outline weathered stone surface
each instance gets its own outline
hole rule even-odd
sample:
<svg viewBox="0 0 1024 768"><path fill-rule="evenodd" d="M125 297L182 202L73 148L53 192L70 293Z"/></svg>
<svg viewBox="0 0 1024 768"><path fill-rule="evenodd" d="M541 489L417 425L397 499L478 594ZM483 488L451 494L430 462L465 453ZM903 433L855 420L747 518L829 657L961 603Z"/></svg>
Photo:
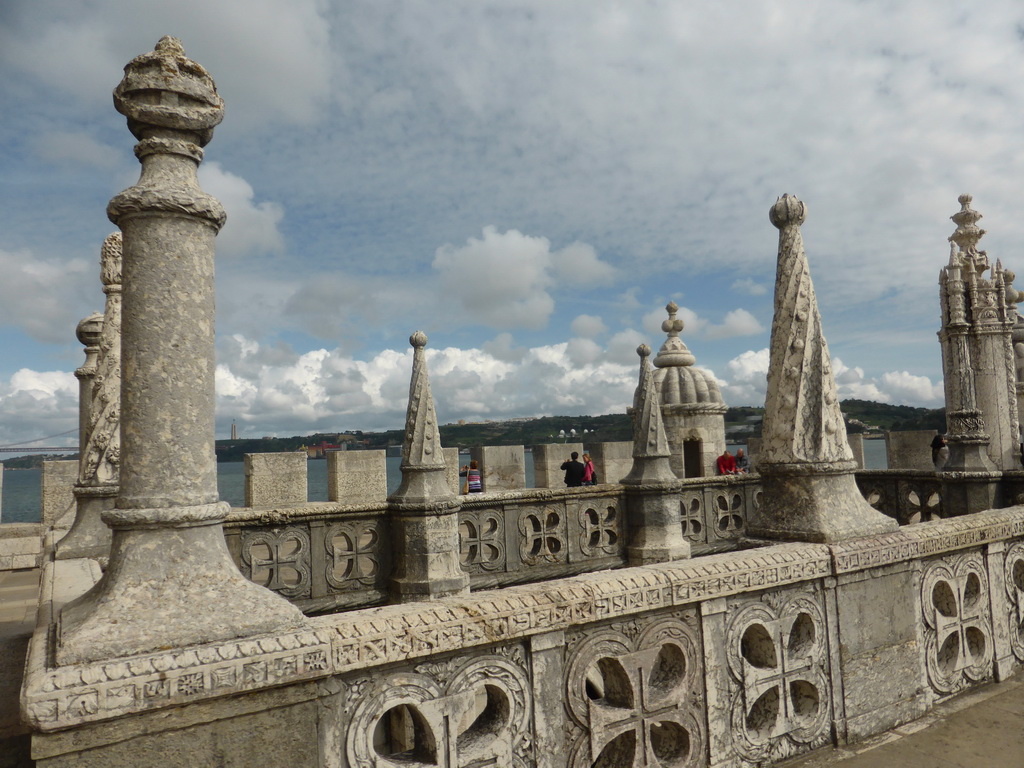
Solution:
<svg viewBox="0 0 1024 768"><path fill-rule="evenodd" d="M293 452L245 454L244 458L245 486L245 506L250 507L289 506L305 503L308 496L308 461L305 452Z"/></svg>
<svg viewBox="0 0 1024 768"><path fill-rule="evenodd" d="M42 466L41 481L41 522L48 527L69 528L74 520L76 507L73 489L78 477L78 462L73 460L62 460L60 461L44 461Z"/></svg>
<svg viewBox="0 0 1024 768"><path fill-rule="evenodd" d="M43 524L25 523L7 523L0 526L0 571L39 567L43 550L43 537L47 529Z"/></svg>
<svg viewBox="0 0 1024 768"><path fill-rule="evenodd" d="M470 449L471 460L477 460L481 473L484 492L524 489L525 485L525 459L523 446L476 446Z"/></svg>
<svg viewBox="0 0 1024 768"><path fill-rule="evenodd" d="M445 464L445 472L449 487L454 495L458 495L461 493L463 480L459 477L460 465L460 455L458 447L443 447L442 452Z"/></svg>
<svg viewBox="0 0 1024 768"><path fill-rule="evenodd" d="M418 330L410 338L414 353L401 466L402 482L388 500L393 539L395 566L391 582L392 592L398 601L431 600L469 592L469 576L461 569L459 561L459 500L450 487L429 380L424 349L427 342L427 336Z"/></svg>

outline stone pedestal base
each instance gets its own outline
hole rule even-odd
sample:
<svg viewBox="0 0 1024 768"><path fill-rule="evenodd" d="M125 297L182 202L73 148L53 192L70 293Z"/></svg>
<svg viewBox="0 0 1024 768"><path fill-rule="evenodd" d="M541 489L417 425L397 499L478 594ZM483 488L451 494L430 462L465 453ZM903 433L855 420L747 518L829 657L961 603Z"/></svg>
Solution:
<svg viewBox="0 0 1024 768"><path fill-rule="evenodd" d="M942 479L942 506L944 517L960 516L1000 507L1000 480L1003 473L997 472L971 471L943 471L940 475Z"/></svg>
<svg viewBox="0 0 1024 768"><path fill-rule="evenodd" d="M691 555L691 545L683 536L680 521L678 495L673 488L666 488L663 492L647 487L643 488L627 488L626 495L628 525L631 535L627 550L629 565L642 565L688 559Z"/></svg>
<svg viewBox="0 0 1024 768"><path fill-rule="evenodd" d="M870 506L858 490L853 472L855 461L823 469L808 465L778 465L764 464L760 466L764 501L760 508L752 512L747 524L747 535L754 538L832 543L845 539L891 532L898 528L898 523Z"/></svg>
<svg viewBox="0 0 1024 768"><path fill-rule="evenodd" d="M436 509L425 512L423 508L405 509L393 506L391 516L392 533L396 548L394 553L395 575L391 582L391 591L395 601L401 603L422 600L428 600L469 593L469 575L461 569L459 558L458 502L445 503L443 511Z"/></svg>
<svg viewBox="0 0 1024 768"><path fill-rule="evenodd" d="M221 512L225 504L161 510L118 510L116 514L157 515L201 518L198 522L120 529L113 531L110 565L102 578L90 591L61 610L57 624L56 664L86 663L276 631L301 628L306 622L301 612L283 598L245 579L231 560L220 523L222 516L212 521L201 519L212 510Z"/></svg>
<svg viewBox="0 0 1024 768"><path fill-rule="evenodd" d="M76 485L74 490L77 506L74 523L68 533L57 544L55 550L55 559L60 560L81 558L104 559L109 556L113 531L102 521L102 513L113 508L118 490L117 486L84 486Z"/></svg>

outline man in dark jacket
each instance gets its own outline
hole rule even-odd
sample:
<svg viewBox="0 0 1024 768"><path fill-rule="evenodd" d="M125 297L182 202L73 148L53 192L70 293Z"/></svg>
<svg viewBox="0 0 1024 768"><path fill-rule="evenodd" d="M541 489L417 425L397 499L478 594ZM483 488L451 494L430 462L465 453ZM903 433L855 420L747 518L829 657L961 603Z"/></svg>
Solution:
<svg viewBox="0 0 1024 768"><path fill-rule="evenodd" d="M560 468L565 471L565 475L564 480L567 487L581 487L585 472L584 464L578 461L578 452L572 452L570 460L563 462Z"/></svg>

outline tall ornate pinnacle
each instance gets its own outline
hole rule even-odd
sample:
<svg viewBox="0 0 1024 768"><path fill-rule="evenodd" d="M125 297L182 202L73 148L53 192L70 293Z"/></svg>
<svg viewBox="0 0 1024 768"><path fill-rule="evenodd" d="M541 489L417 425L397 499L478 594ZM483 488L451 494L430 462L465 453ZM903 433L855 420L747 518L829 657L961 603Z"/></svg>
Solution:
<svg viewBox="0 0 1024 768"><path fill-rule="evenodd" d="M636 352L640 359L638 381L637 386L634 392L632 410L633 408L634 420L638 417L644 395L644 391L646 380L646 375L650 368L649 358L651 353L651 347L646 344L641 344L636 348Z"/></svg>
<svg viewBox="0 0 1024 768"><path fill-rule="evenodd" d="M830 542L853 536L869 535L894 530L898 524L870 507L857 488L853 473L856 467L847 437L802 239L800 227L806 218L807 207L794 196L782 195L770 210L770 222L780 230L775 298L761 455L757 458L764 490L762 507L751 516L747 532L756 537Z"/></svg>
<svg viewBox="0 0 1024 768"><path fill-rule="evenodd" d="M223 104L207 71L187 58L179 41L165 36L152 51L130 61L113 99L138 141L134 151L142 166L139 181L110 200L106 213L123 235L122 328L121 468L115 506L102 512L102 520L113 529L109 566L103 579L84 595L61 608L54 660L62 666L301 627L306 620L292 604L243 577L226 549L222 523L230 507L219 498L215 449L214 262L215 238L226 217L222 205L199 187L197 172L205 146L223 115ZM159 617L146 609L159 604ZM116 270L108 264L103 271L112 276Z"/></svg>
<svg viewBox="0 0 1024 768"><path fill-rule="evenodd" d="M659 368L671 366L689 366L695 362L695 358L679 336L684 327L684 322L676 316L679 308L675 301L671 301L665 306L669 316L662 324L662 330L669 335L653 361L653 365Z"/></svg>
<svg viewBox="0 0 1024 768"><path fill-rule="evenodd" d="M648 362L650 349L645 343L636 348L640 359L640 386L634 400L633 421L633 461L630 473L621 481L626 488L627 510L630 521L630 539L627 550L630 563L635 565L671 561L690 557L690 544L683 536L678 522L677 479L671 467L669 446L662 419L660 403L656 391L653 371Z"/></svg>
<svg viewBox="0 0 1024 768"><path fill-rule="evenodd" d="M76 500L75 520L69 532L56 546L56 559L70 559L82 557L105 558L109 555L112 530L102 521L101 514L111 508L119 488L120 462L121 356L121 310L122 234L116 231L105 239L101 251L101 278L106 296L105 312L101 319L96 358L87 396L81 399L87 413L80 454L78 481L74 489Z"/></svg>
<svg viewBox="0 0 1024 768"><path fill-rule="evenodd" d="M759 463L780 463L809 462L835 464L853 461L840 408L827 345L822 332L821 322L803 244L800 228L806 217L806 206L794 196L783 195L770 210L770 220L780 231L775 300L775 314L772 329L762 451Z"/></svg>

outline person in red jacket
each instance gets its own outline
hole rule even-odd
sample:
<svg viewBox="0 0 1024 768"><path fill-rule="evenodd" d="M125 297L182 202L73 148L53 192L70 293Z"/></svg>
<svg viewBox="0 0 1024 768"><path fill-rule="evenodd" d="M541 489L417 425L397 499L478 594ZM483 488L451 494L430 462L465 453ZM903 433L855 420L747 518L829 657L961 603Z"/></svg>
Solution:
<svg viewBox="0 0 1024 768"><path fill-rule="evenodd" d="M723 475L729 475L736 474L736 466L735 459L726 447L724 452L717 460L717 466L718 474Z"/></svg>

